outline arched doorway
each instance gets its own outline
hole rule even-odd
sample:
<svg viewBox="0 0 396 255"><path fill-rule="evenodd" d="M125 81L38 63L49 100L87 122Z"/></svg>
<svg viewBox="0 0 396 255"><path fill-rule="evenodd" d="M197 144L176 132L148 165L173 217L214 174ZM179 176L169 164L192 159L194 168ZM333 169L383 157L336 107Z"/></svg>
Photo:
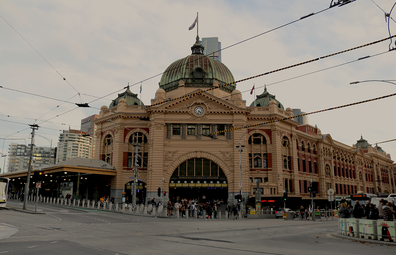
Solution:
<svg viewBox="0 0 396 255"><path fill-rule="evenodd" d="M199 202L204 202L215 199L216 200L227 202L228 194L228 184L227 179L222 169L214 162L205 158L191 158L180 164L174 171L170 179L169 188L169 198L173 201L183 199L198 199Z"/></svg>
<svg viewBox="0 0 396 255"><path fill-rule="evenodd" d="M137 204L144 203L146 199L146 190L147 186L145 182L140 181L139 180L136 186L136 192ZM133 181L131 181L125 184L125 194L126 202L131 203L132 203L132 195Z"/></svg>

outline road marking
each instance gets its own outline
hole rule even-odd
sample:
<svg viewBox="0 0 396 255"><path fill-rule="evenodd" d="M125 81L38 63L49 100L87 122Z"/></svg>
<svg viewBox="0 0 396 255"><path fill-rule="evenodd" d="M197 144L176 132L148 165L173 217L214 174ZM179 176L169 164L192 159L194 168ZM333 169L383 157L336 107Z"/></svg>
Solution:
<svg viewBox="0 0 396 255"><path fill-rule="evenodd" d="M27 249L38 247L36 246L31 246L26 248L29 248Z"/></svg>
<svg viewBox="0 0 396 255"><path fill-rule="evenodd" d="M59 241L52 241L54 242L50 242L53 243L57 243Z"/></svg>
<svg viewBox="0 0 396 255"><path fill-rule="evenodd" d="M8 253L10 251L2 251L4 252L0 252L0 254Z"/></svg>

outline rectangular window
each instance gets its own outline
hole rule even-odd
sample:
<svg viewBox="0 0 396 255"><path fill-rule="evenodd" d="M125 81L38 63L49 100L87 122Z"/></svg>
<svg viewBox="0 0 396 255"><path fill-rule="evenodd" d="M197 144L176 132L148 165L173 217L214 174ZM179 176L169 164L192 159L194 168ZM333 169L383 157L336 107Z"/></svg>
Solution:
<svg viewBox="0 0 396 255"><path fill-rule="evenodd" d="M186 175L190 176L194 176L194 166L195 168L194 163L194 159L189 159L188 162L188 168L187 172L188 174Z"/></svg>
<svg viewBox="0 0 396 255"><path fill-rule="evenodd" d="M267 155L265 152L263 155L263 168L267 168L268 167L267 164Z"/></svg>
<svg viewBox="0 0 396 255"><path fill-rule="evenodd" d="M180 135L181 133L181 126L178 124L173 124L172 127L172 134L175 135Z"/></svg>
<svg viewBox="0 0 396 255"><path fill-rule="evenodd" d="M254 156L254 167L256 168L260 168L262 167L262 163L261 154L257 153L255 153Z"/></svg>
<svg viewBox="0 0 396 255"><path fill-rule="evenodd" d="M208 136L210 133L210 125L202 125L202 135L204 135Z"/></svg>
<svg viewBox="0 0 396 255"><path fill-rule="evenodd" d="M203 159L203 176L210 176L210 163L211 161L207 159Z"/></svg>
<svg viewBox="0 0 396 255"><path fill-rule="evenodd" d="M308 161L309 173L312 173L312 165L311 161Z"/></svg>
<svg viewBox="0 0 396 255"><path fill-rule="evenodd" d="M314 168L315 174L318 174L318 171L317 162L314 162Z"/></svg>
<svg viewBox="0 0 396 255"><path fill-rule="evenodd" d="M183 162L180 166L179 172L179 176L186 176L186 162Z"/></svg>
<svg viewBox="0 0 396 255"><path fill-rule="evenodd" d="M225 136L225 132L221 132L225 130L225 125L223 124L218 124L217 127L217 132L220 132L216 134L219 136Z"/></svg>
<svg viewBox="0 0 396 255"><path fill-rule="evenodd" d="M141 167L146 168L147 168L148 156L148 152L144 152L143 157L143 166Z"/></svg>
<svg viewBox="0 0 396 255"><path fill-rule="evenodd" d="M215 177L219 176L218 171L218 166L214 163L212 161L211 166L211 176L217 176Z"/></svg>
<svg viewBox="0 0 396 255"><path fill-rule="evenodd" d="M134 166L132 164L133 160L133 156L131 152L128 152L128 156L127 167L130 168Z"/></svg>
<svg viewBox="0 0 396 255"><path fill-rule="evenodd" d="M303 172L306 172L306 166L304 158L302 161L303 167Z"/></svg>
<svg viewBox="0 0 396 255"><path fill-rule="evenodd" d="M195 176L202 176L202 158L197 158L195 161Z"/></svg>
<svg viewBox="0 0 396 255"><path fill-rule="evenodd" d="M187 125L187 135L196 135L196 126L194 125Z"/></svg>

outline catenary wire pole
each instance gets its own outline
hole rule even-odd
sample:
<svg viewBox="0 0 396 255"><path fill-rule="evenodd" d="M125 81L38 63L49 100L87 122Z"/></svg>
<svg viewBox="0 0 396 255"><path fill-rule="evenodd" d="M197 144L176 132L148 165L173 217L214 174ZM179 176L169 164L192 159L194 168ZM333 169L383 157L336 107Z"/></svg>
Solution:
<svg viewBox="0 0 396 255"><path fill-rule="evenodd" d="M24 193L24 197L23 210L26 210L27 199L29 192L30 176L32 164L33 146L34 140L35 130L38 130L39 126L36 124L35 124L30 125L30 126L32 130L30 154L29 159L28 170L27 177L25 185Z"/></svg>

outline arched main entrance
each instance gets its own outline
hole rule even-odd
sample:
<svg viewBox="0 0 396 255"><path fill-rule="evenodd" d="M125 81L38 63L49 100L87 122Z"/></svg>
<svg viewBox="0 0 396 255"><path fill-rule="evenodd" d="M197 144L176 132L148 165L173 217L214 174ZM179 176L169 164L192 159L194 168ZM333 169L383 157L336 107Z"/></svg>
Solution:
<svg viewBox="0 0 396 255"><path fill-rule="evenodd" d="M173 201L181 199L197 199L201 202L205 202L214 199L223 200L226 204L228 195L228 184L227 179L222 169L214 162L205 158L193 158L185 161L178 166L174 171L170 179L169 190L169 198Z"/></svg>

